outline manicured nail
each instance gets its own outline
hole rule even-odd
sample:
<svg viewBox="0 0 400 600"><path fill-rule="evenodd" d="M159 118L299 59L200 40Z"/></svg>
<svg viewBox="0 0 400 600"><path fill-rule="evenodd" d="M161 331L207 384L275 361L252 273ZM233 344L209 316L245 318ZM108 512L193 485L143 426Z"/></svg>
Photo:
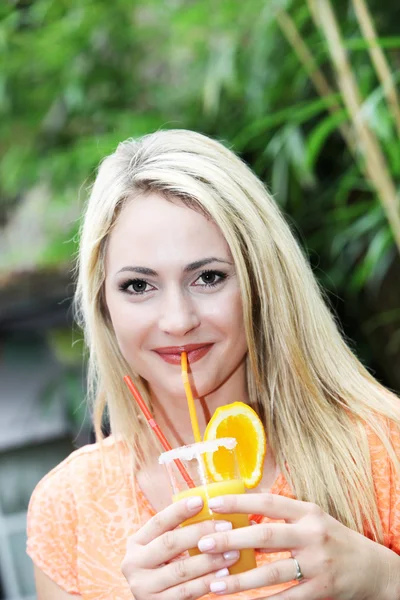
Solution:
<svg viewBox="0 0 400 600"><path fill-rule="evenodd" d="M221 569L214 574L215 577L218 578L229 576L229 570L226 568L222 568L224 569Z"/></svg>
<svg viewBox="0 0 400 600"><path fill-rule="evenodd" d="M214 497L216 498L211 498L208 503L209 508L214 509L215 507L215 509L219 508L223 506L223 498L221 497Z"/></svg>
<svg viewBox="0 0 400 600"><path fill-rule="evenodd" d="M215 524L215 531L219 532L231 530L232 528L232 523L228 521L217 521Z"/></svg>
<svg viewBox="0 0 400 600"><path fill-rule="evenodd" d="M225 582L212 582L210 585L210 591L216 593L225 591L227 588L227 586Z"/></svg>
<svg viewBox="0 0 400 600"><path fill-rule="evenodd" d="M190 498L189 498L186 504L187 508L190 510L194 510L198 509L203 505L203 501L202 497L198 496L194 496Z"/></svg>
<svg viewBox="0 0 400 600"><path fill-rule="evenodd" d="M229 551L224 553L223 556L226 561L238 559L240 555L240 552L236 550L232 550L234 551Z"/></svg>
<svg viewBox="0 0 400 600"><path fill-rule="evenodd" d="M201 539L198 543L198 549L201 551L205 551L213 549L216 545L215 541L211 538L203 538L205 539Z"/></svg>

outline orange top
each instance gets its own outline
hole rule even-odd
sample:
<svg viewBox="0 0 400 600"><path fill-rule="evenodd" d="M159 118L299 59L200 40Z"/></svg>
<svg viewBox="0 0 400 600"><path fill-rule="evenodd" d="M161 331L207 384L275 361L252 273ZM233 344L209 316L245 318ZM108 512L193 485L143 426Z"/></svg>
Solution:
<svg viewBox="0 0 400 600"><path fill-rule="evenodd" d="M124 448L121 443L122 454L118 452L115 440L111 436L103 444L103 471L99 444L87 445L76 451L41 480L31 498L28 514L28 539L27 552L37 566L49 577L68 593L80 595L85 600L102 600L112 598L116 600L132 600L132 595L120 568L125 553L127 538L155 513L148 501L137 485L137 504L132 497L132 476L127 465L131 462L124 459ZM385 537L384 544L400 555L400 484L393 474L386 451L377 437L368 432L376 494ZM227 600L252 600L264 598L296 584L292 583L221 596ZM271 491L276 494L293 497L286 480L280 474ZM262 565L291 555L287 553L257 554L257 564ZM393 440L397 454L400 458L400 435L396 433ZM216 597L212 594L202 597L206 600Z"/></svg>

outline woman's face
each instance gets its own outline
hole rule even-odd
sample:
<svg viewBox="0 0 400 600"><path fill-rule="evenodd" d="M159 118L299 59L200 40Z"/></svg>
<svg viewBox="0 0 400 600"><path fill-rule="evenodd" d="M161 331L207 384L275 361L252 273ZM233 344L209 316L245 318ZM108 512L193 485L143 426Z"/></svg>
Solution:
<svg viewBox="0 0 400 600"><path fill-rule="evenodd" d="M218 227L198 212L186 207L178 200L171 202L156 193L139 197L128 203L121 213L110 236L106 259L106 300L119 346L124 357L132 369L146 380L157 397L167 396L184 397L180 365L180 353L186 349L197 394L202 397L222 388L231 380L244 379L244 364L247 347L243 322L241 297L233 260L227 244Z"/></svg>

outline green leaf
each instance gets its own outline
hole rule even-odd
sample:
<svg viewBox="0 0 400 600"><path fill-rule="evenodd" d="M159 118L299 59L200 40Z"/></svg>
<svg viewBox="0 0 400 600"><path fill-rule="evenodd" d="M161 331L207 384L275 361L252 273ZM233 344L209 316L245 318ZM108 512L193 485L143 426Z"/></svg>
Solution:
<svg viewBox="0 0 400 600"><path fill-rule="evenodd" d="M337 225L342 229L347 225L353 222L357 218L362 216L371 210L372 206L370 200L361 200L356 203L352 204L341 204L336 207L332 210L331 216L334 220Z"/></svg>
<svg viewBox="0 0 400 600"><path fill-rule="evenodd" d="M382 207L378 204L366 211L365 213L345 229L339 231L332 243L331 249L334 256L335 256L341 253L347 244L353 244L365 235L374 231L378 225L382 224L385 220Z"/></svg>
<svg viewBox="0 0 400 600"><path fill-rule="evenodd" d="M336 188L333 193L333 208L335 212L342 207L346 210L350 205L348 204L349 198L353 192L368 191L370 188L364 177L361 177L358 165L352 163L347 171L343 173L339 180ZM358 202L354 206L357 211Z"/></svg>
<svg viewBox="0 0 400 600"><path fill-rule="evenodd" d="M371 128L376 134L378 138L387 141L392 140L398 145L398 139L393 127L392 117L387 105L383 86L378 86L366 99L362 105L361 113Z"/></svg>
<svg viewBox="0 0 400 600"><path fill-rule="evenodd" d="M365 51L370 47L370 43L362 37L356 37L349 39L345 39L343 42L344 47L350 50L361 50ZM376 41L378 46L383 49L400 48L400 36L385 36L383 37L378 37Z"/></svg>
<svg viewBox="0 0 400 600"><path fill-rule="evenodd" d="M315 179L312 170L307 163L306 144L302 133L300 127L287 127L285 145L287 153L296 175L301 185L305 188L312 188L315 184Z"/></svg>
<svg viewBox="0 0 400 600"><path fill-rule="evenodd" d="M281 206L285 206L287 202L288 190L288 183L289 173L287 157L283 152L279 152L276 156L272 164L271 190L276 199Z"/></svg>
<svg viewBox="0 0 400 600"><path fill-rule="evenodd" d="M348 116L347 111L343 109L333 114L329 115L317 124L308 135L307 140L306 163L308 167L312 172L315 168L316 164L324 145L331 134L339 130L340 125L341 125L348 120Z"/></svg>
<svg viewBox="0 0 400 600"><path fill-rule="evenodd" d="M367 281L371 287L379 285L385 276L394 256L389 252L393 246L393 237L390 229L386 227L379 230L373 237L370 243L364 258L359 266L356 270L351 280L351 287L358 290L365 286Z"/></svg>
<svg viewBox="0 0 400 600"><path fill-rule="evenodd" d="M309 120L325 110L330 106L340 101L340 94L335 94L325 98L313 100L299 105L291 106L266 117L257 120L250 124L247 128L243 130L234 138L233 143L237 149L242 150L246 145L254 136L264 132L273 127L290 122L295 125L299 125Z"/></svg>

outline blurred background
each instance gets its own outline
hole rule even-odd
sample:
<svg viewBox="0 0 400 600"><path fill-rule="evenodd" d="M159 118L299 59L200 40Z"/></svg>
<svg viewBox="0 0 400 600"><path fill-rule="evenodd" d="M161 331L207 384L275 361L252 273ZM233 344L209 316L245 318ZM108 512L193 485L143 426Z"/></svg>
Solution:
<svg viewBox="0 0 400 600"><path fill-rule="evenodd" d="M82 207L99 161L123 140L163 128L189 128L214 136L239 153L270 188L303 246L353 349L379 380L392 389L400 391L400 215L398 190L400 178L400 106L398 92L400 73L400 5L398 0L245 0L2 0L0 11L0 511L0 599L35 599L31 564L25 553L26 510L31 492L40 478L75 448L94 440L85 403L85 371L82 335L73 323L71 304L74 288L72 271Z"/></svg>

